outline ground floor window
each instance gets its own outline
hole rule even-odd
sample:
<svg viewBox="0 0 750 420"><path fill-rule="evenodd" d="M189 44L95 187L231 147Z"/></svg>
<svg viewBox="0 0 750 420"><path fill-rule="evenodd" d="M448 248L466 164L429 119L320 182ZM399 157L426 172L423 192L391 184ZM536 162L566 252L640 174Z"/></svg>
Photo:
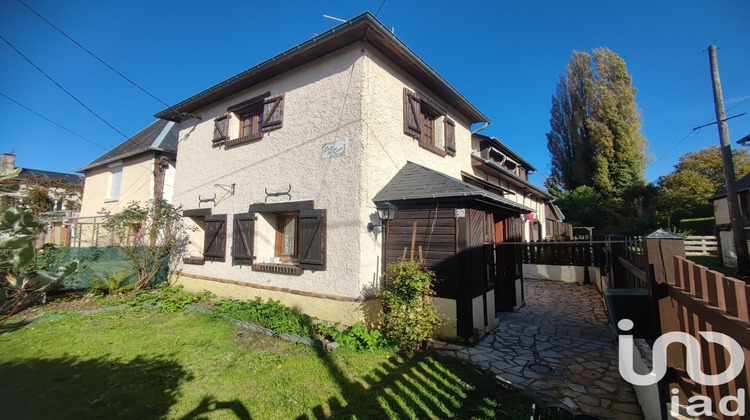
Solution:
<svg viewBox="0 0 750 420"><path fill-rule="evenodd" d="M277 221L275 251L275 257L279 258L282 262L299 262L298 243L298 238L299 212L289 212L287 213L279 213L276 217Z"/></svg>

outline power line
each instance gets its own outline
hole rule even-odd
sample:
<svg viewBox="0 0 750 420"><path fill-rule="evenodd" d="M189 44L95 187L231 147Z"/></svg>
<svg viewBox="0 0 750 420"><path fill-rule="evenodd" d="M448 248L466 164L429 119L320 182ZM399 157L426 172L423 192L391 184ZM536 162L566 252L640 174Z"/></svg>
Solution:
<svg viewBox="0 0 750 420"><path fill-rule="evenodd" d="M689 137L694 134L696 134L701 130L699 129L711 125L716 124L713 118L708 120L703 124L695 128L666 152L646 166L650 166L657 161L663 158L667 155L683 142ZM745 99L731 107L726 112L736 108L749 100L750 100L750 97L745 98ZM743 113L741 114L727 118L726 120L734 118L745 115L748 113Z"/></svg>
<svg viewBox="0 0 750 420"><path fill-rule="evenodd" d="M103 60L63 31L48 20L21 0L16 0L37 16L72 42L115 73L134 86L169 109L180 115L180 113L175 110L169 105L142 87L107 63Z"/></svg>
<svg viewBox="0 0 750 420"><path fill-rule="evenodd" d="M386 2L386 0L383 0L380 6L377 10L374 16L375 17L377 17L379 13L383 7Z"/></svg>
<svg viewBox="0 0 750 420"><path fill-rule="evenodd" d="M31 109L15 100L0 92L0 96L1 96L21 107L51 123L68 132L92 144L105 150L109 150L109 149L69 129L52 120L41 114Z"/></svg>
<svg viewBox="0 0 750 420"><path fill-rule="evenodd" d="M23 54L17 48L1 35L0 34L0 38L30 64L57 86L82 106L99 119L122 136L127 140L129 140L129 137L120 131L102 117L95 112L61 85Z"/></svg>

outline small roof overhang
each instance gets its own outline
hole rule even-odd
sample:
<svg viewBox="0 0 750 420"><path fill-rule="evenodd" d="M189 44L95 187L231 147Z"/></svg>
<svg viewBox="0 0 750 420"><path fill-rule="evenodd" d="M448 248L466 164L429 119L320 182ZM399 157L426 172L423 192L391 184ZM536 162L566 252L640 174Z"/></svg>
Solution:
<svg viewBox="0 0 750 420"><path fill-rule="evenodd" d="M450 200L479 202L519 214L534 213L533 209L507 199L499 195L436 171L411 162L407 163L372 200L376 203L383 202L435 201L443 201Z"/></svg>
<svg viewBox="0 0 750 420"><path fill-rule="evenodd" d="M546 200L549 200L553 198L551 195L535 185L523 179L507 170L493 161L492 160L484 159L475 155L472 155L472 165L477 169L490 175L508 180L523 188L526 188L536 195Z"/></svg>

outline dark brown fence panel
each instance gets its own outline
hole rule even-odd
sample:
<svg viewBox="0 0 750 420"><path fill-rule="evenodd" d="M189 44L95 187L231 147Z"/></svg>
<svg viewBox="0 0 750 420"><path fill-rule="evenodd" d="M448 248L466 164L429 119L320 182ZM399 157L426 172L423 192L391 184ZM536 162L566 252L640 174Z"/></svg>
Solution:
<svg viewBox="0 0 750 420"><path fill-rule="evenodd" d="M750 381L750 369L747 363L750 359L750 285L738 280L707 269L682 257L674 256L675 283L667 285L669 296L677 306L677 314L680 330L693 336L701 343L702 371L707 374L714 375L724 372L729 362L729 355L720 344L707 342L698 332L705 331L716 331L727 335L739 343L744 352L745 366L737 378L724 385L708 387L697 383L690 378L685 369L686 363L685 352L669 353L667 364L677 372L677 382L688 397L697 396L706 396L712 399L714 406L714 414L719 418L724 418L715 407L722 398L730 395L737 396L739 388L747 392Z"/></svg>

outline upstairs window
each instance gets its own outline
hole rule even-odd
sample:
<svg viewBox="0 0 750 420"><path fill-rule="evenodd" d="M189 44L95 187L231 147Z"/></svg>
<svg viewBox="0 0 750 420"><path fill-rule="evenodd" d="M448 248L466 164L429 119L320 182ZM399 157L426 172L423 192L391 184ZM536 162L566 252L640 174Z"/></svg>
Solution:
<svg viewBox="0 0 750 420"><path fill-rule="evenodd" d="M118 201L119 199L121 187L123 167L121 163L110 165L111 171L110 181L108 195L106 201Z"/></svg>
<svg viewBox="0 0 750 420"><path fill-rule="evenodd" d="M441 156L450 155L455 157L455 123L444 116L446 111L441 111L437 105L430 101L423 98L417 93L404 88L404 133L418 140L421 147ZM443 117L444 124L440 126L436 124ZM438 127L442 129L441 133Z"/></svg>
<svg viewBox="0 0 750 420"><path fill-rule="evenodd" d="M218 117L214 120L214 129L213 142L214 146L224 145L230 147L262 139L265 132L281 129L283 122L283 111L284 93L270 98L270 91L263 94L229 107L226 114Z"/></svg>
<svg viewBox="0 0 750 420"><path fill-rule="evenodd" d="M261 127L262 117L262 109L260 108L245 111L239 116L240 124L239 138L249 137L262 137Z"/></svg>

